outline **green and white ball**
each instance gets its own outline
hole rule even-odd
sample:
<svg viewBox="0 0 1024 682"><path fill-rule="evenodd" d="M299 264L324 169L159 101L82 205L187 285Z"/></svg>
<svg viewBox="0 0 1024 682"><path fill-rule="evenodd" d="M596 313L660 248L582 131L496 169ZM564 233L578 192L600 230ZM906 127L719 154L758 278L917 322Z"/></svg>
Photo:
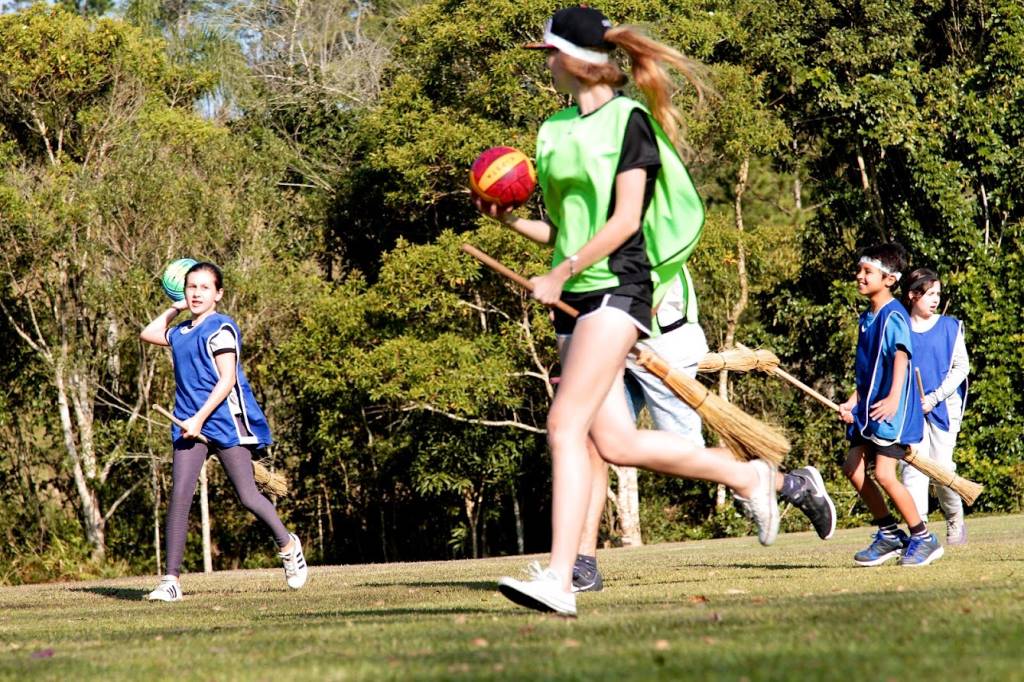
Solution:
<svg viewBox="0 0 1024 682"><path fill-rule="evenodd" d="M163 272L161 283L165 294L173 301L181 301L184 297L185 277L188 270L198 262L190 258L181 258L170 263Z"/></svg>

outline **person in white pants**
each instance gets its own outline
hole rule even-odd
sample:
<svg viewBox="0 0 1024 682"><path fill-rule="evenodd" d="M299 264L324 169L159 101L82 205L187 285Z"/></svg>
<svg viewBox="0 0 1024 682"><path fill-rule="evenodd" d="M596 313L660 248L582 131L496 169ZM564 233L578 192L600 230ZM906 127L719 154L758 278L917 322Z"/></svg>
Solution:
<svg viewBox="0 0 1024 682"><path fill-rule="evenodd" d="M937 313L941 297L941 284L937 273L927 268L921 268L911 273L906 282L904 303L910 313L914 353L913 364L922 386L922 400L925 417L924 437L918 447L920 453L951 470L956 468L953 455L966 404L969 362L964 336L963 324L955 318ZM963 545L968 541L962 502L959 496L948 487L935 484L935 495L947 523L946 545ZM922 519L927 519L930 479L914 467L904 466L902 480L910 492Z"/></svg>

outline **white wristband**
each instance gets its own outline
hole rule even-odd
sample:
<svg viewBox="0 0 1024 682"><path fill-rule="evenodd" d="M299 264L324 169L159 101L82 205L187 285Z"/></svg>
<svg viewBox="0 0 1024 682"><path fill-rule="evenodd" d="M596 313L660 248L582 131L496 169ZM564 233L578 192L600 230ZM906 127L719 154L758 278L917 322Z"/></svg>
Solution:
<svg viewBox="0 0 1024 682"><path fill-rule="evenodd" d="M576 265L579 259L578 255L574 254L568 258L569 266L570 277L574 277L577 273L576 272Z"/></svg>

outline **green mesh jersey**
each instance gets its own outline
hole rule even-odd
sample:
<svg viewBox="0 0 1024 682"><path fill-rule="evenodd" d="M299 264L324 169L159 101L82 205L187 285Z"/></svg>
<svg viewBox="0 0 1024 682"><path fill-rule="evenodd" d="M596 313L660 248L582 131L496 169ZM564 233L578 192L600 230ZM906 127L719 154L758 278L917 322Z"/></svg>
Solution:
<svg viewBox="0 0 1024 682"><path fill-rule="evenodd" d="M704 225L704 207L691 178L677 151L643 104L619 95L589 115L581 117L576 107L564 109L547 119L538 132L536 162L539 181L549 219L557 230L552 265L556 265L580 250L606 223L625 132L631 113L636 109L644 110L655 133L661 161L652 199L643 217L642 231L655 289L654 299L655 306L675 279L699 240ZM578 293L614 287L622 283L605 258L568 280L563 289Z"/></svg>

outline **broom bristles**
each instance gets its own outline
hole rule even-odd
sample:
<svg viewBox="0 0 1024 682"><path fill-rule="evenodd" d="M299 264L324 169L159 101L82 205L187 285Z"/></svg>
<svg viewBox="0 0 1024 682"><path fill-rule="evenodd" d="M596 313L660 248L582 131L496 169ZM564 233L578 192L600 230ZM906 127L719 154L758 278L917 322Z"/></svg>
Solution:
<svg viewBox="0 0 1024 682"><path fill-rule="evenodd" d="M269 492L278 496L287 496L288 492L288 485L287 478L281 473L271 471L261 463L254 460L253 465L256 483Z"/></svg>
<svg viewBox="0 0 1024 682"><path fill-rule="evenodd" d="M937 483L948 487L958 494L967 505L972 505L983 490L983 486L960 476L927 457L923 457L911 449L910 453L905 457L905 461L913 466Z"/></svg>
<svg viewBox="0 0 1024 682"><path fill-rule="evenodd" d="M763 459L775 465L779 465L790 449L790 444L782 434L709 391L698 381L672 369L664 359L647 349L642 349L635 361L660 378L685 402L693 408L710 428L720 435L731 451L741 460Z"/></svg>
<svg viewBox="0 0 1024 682"><path fill-rule="evenodd" d="M729 371L742 372L758 371L771 372L773 368L779 366L779 359L774 353L766 349L751 349L738 344L735 348L725 350L715 353L707 353L698 364L698 371L703 372Z"/></svg>

